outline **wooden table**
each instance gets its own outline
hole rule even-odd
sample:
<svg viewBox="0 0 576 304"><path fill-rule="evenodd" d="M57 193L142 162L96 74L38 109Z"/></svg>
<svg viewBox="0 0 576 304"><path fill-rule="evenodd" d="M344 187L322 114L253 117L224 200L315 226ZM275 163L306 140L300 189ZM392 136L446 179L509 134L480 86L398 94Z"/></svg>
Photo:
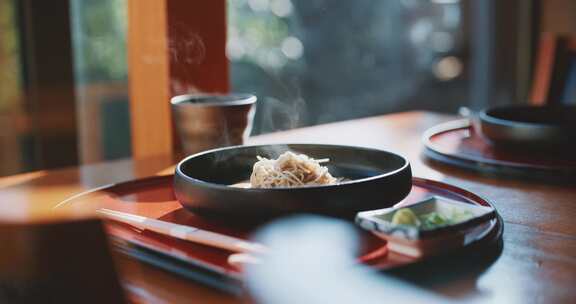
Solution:
<svg viewBox="0 0 576 304"><path fill-rule="evenodd" d="M422 148L420 138L423 131L429 127L455 117L425 112L409 112L349 121L269 134L252 138L250 143L278 143L282 142L329 143L365 146L391 150L407 156L411 162L414 175L442 181L456 185L480 195L492 201L505 221L503 249L493 262L477 267L471 260L469 269L462 269L462 264L452 267L446 266L445 275L426 275L426 271L414 270L398 276L433 291L458 300L473 301L480 300L510 303L566 303L576 301L576 187L524 181L504 178L500 179L479 176L473 173L426 163L420 156ZM155 159L137 160L124 160L52 171L41 171L0 179L0 220L31 220L48 217L65 217L70 215L53 213L51 209L58 202L77 192L97 186L157 174L174 164L172 157L160 157ZM197 302L225 302L234 303L244 301L183 280L175 276L126 258L119 257L119 266L124 284L130 292L136 293L135 298L148 302L163 301L171 303L188 302L193 299Z"/></svg>

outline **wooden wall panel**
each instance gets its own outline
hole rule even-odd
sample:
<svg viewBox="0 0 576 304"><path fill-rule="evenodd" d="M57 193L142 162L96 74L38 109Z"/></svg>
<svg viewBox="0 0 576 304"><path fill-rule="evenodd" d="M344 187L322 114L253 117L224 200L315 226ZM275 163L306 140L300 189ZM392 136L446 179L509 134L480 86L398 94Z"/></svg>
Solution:
<svg viewBox="0 0 576 304"><path fill-rule="evenodd" d="M541 32L548 32L568 34L576 34L576 1L572 0L541 0L542 11L541 22Z"/></svg>
<svg viewBox="0 0 576 304"><path fill-rule="evenodd" d="M169 100L171 96L189 92L228 92L228 63L225 56L226 26L225 0L201 1L175 0L156 0L152 1L128 0L128 52L132 139L132 151L135 158L155 155L170 154L174 152L174 140Z"/></svg>
<svg viewBox="0 0 576 304"><path fill-rule="evenodd" d="M174 95L182 94L194 91L223 93L229 90L228 62L225 55L226 37L226 1L222 0L202 1L172 0L167 2L168 6L169 23L168 28L170 60L171 92Z"/></svg>
<svg viewBox="0 0 576 304"><path fill-rule="evenodd" d="M23 0L17 2L20 16L21 42L25 97L24 110L30 114L30 118L34 144L34 162L31 168L54 168L77 164L78 158L76 112L70 28L70 17L69 4L67 0L42 1Z"/></svg>

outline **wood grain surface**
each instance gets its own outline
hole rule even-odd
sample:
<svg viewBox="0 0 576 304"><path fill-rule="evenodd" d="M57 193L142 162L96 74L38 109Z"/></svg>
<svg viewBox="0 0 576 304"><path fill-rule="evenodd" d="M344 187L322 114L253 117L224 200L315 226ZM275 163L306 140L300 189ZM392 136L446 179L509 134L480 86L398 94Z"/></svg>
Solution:
<svg viewBox="0 0 576 304"><path fill-rule="evenodd" d="M251 138L250 143L281 143L285 142L346 144L381 148L404 154L411 162L414 175L450 183L480 195L493 203L505 221L502 251L479 262L471 262L472 258L426 265L395 272L392 275L442 295L465 302L542 303L568 303L576 300L576 291L573 287L576 277L576 188L543 182L530 182L508 178L483 176L453 168L429 164L421 156L421 133L428 128L456 117L424 112L407 112L274 133ZM170 156L137 160L126 160L11 177L0 179L0 216L0 221L41 221L91 215L78 209L72 214L53 213L52 207L60 201L80 191L97 186L161 173L168 173L176 160ZM117 257L123 284L136 302L186 303L192 301L201 302L236 303L248 301L220 293L123 257Z"/></svg>

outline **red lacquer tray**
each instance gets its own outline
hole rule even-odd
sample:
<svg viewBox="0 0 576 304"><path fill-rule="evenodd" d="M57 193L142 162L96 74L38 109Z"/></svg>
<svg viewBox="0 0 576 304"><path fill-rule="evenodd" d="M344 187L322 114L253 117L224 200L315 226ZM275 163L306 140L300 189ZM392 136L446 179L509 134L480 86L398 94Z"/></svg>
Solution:
<svg viewBox="0 0 576 304"><path fill-rule="evenodd" d="M174 197L172 184L174 176L158 176L103 187L77 195L60 204L59 208L105 208L181 224L185 224L228 235L246 238L258 227L231 227L221 222L208 221L183 208ZM240 270L228 264L227 260L230 252L171 238L149 231L139 231L125 225L108 223L107 230L117 249L137 259L216 287L222 287L219 281L223 278L234 281L241 281ZM388 251L384 241L363 230L358 229L363 244L358 261L378 269L385 270L419 262L420 260ZM443 183L414 177L412 191L399 205L409 205L433 195L444 197L472 204L491 206L489 202L468 191ZM465 250L487 245L497 242L501 236L503 227L501 218L497 217L485 225L485 231L474 241L467 246ZM212 277L198 276L198 271L208 271ZM193 271L183 269L193 265ZM215 273L219 278L214 278Z"/></svg>
<svg viewBox="0 0 576 304"><path fill-rule="evenodd" d="M488 143L474 132L472 125L468 119L464 119L440 124L426 131L423 137L424 147L424 155L431 160L457 167L474 170L481 173L518 176L528 178L551 178L555 180L576 181L576 154L569 151L553 151L539 152L522 150L498 149Z"/></svg>

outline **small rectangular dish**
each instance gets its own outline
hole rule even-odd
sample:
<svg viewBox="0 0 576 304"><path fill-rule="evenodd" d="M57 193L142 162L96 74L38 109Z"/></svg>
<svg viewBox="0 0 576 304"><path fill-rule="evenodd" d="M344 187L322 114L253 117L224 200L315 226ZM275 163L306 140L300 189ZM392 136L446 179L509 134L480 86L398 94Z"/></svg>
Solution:
<svg viewBox="0 0 576 304"><path fill-rule="evenodd" d="M389 250L409 256L419 258L462 247L474 240L490 225L489 221L495 217L496 213L493 208L465 203L441 197L434 196L407 206L368 211L358 213L356 217L356 223L363 228L372 232L379 237L387 241Z"/></svg>

